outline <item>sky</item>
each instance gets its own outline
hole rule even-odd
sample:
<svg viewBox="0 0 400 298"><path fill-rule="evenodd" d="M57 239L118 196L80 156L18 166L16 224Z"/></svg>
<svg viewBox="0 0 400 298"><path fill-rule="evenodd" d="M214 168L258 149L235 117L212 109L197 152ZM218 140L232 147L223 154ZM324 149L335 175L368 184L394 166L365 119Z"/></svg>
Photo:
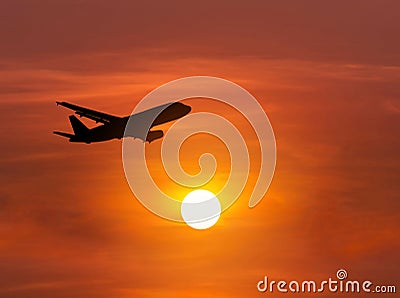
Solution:
<svg viewBox="0 0 400 298"><path fill-rule="evenodd" d="M7 1L0 1L0 103L1 107L0 194L0 297L259 297L265 295L257 292L256 283L266 275L271 279L320 281L335 276L338 269L345 268L352 279L367 280L384 285L398 284L399 260L400 130L400 2L387 0L341 1L153 1L138 3L131 1ZM223 214L215 226L205 231L195 231L186 225L167 221L146 210L131 193L123 172L121 140L95 144L72 144L52 134L52 130L71 131L67 117L71 112L55 105L55 100L64 100L116 115L128 115L142 98L156 87L175 79L195 75L217 76L238 83L257 98L270 119L277 141L277 164L274 179L262 202L255 208L247 208L247 202L256 178L259 156L252 154L251 176L237 202ZM229 157L220 142L208 136L199 136L184 143L183 165L189 172L198 170L197 155L210 149L220 159L217 180L210 188L216 192L229 167ZM241 117L227 108L220 108L220 114L236 122L246 137L250 150L254 150L254 137ZM182 197L156 167L153 174L165 190ZM148 145L150 167L156 166L161 140ZM201 100L192 100L193 112L208 110ZM318 295L335 298L338 294L323 293Z"/></svg>

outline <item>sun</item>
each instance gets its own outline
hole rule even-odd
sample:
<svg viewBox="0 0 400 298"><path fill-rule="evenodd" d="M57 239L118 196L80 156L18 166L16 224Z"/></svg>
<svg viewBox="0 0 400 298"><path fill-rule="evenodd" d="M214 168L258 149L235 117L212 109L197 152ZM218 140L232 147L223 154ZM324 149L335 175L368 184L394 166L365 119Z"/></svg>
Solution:
<svg viewBox="0 0 400 298"><path fill-rule="evenodd" d="M216 224L219 219L221 212L221 206L219 201L215 194L207 190L199 189L200 190L195 190L186 195L182 202L181 209L181 213L182 217L187 224L192 228L202 230L207 229L211 227Z"/></svg>

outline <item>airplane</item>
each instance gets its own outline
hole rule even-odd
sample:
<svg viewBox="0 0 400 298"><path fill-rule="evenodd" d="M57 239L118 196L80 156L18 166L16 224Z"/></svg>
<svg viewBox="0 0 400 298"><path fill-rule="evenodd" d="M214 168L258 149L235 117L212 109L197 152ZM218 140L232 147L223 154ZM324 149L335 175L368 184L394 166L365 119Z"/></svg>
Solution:
<svg viewBox="0 0 400 298"><path fill-rule="evenodd" d="M114 139L120 139L124 137L134 137L150 143L155 140L162 138L164 134L162 130L150 130L152 127L176 120L186 115L191 111L191 107L183 104L179 102L175 102L162 105L131 115L124 117L120 117L93 110L66 102L56 101L57 106L60 105L74 111L78 116L87 118L103 124L90 129L86 126L74 115L69 116L69 118L74 134L54 130L54 134L69 138L70 142L91 144L90 143L107 141Z"/></svg>

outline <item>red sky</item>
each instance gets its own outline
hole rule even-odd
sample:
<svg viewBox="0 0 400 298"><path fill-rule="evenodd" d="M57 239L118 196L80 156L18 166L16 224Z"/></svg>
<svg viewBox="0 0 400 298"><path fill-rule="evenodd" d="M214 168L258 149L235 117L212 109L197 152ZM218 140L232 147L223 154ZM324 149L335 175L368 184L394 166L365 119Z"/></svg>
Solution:
<svg viewBox="0 0 400 298"><path fill-rule="evenodd" d="M396 1L239 1L163 1L137 4L132 1L19 1L0 2L0 102L1 106L0 195L0 297L256 297L266 295L257 293L256 284L265 274L274 279L325 279L334 276L339 267L347 269L351 278L389 285L398 282L399 243L400 113L400 3ZM61 99L118 115L128 115L140 99L156 87L171 80L191 75L211 75L231 80L247 89L259 100L269 117L276 136L278 157L275 177L265 198L255 209L247 209L247 196L252 190L251 180L236 204L223 214L216 226L207 231L197 232L182 224L171 223L151 214L134 198L125 180L121 158L121 142L116 140L93 145L71 144L50 133L54 130L70 130L67 118L70 112L55 106L55 99Z"/></svg>

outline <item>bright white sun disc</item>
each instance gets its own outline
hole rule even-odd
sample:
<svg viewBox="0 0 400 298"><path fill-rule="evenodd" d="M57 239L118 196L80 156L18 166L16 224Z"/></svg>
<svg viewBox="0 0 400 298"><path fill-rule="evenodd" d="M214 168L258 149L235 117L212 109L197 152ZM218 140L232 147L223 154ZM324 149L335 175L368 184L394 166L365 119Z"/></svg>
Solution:
<svg viewBox="0 0 400 298"><path fill-rule="evenodd" d="M195 229L206 229L212 227L218 220L220 216L221 210L221 206L219 201L217 197L212 192L205 190L194 190L185 196L182 202L181 209L181 213L182 217L187 224L191 227Z"/></svg>

